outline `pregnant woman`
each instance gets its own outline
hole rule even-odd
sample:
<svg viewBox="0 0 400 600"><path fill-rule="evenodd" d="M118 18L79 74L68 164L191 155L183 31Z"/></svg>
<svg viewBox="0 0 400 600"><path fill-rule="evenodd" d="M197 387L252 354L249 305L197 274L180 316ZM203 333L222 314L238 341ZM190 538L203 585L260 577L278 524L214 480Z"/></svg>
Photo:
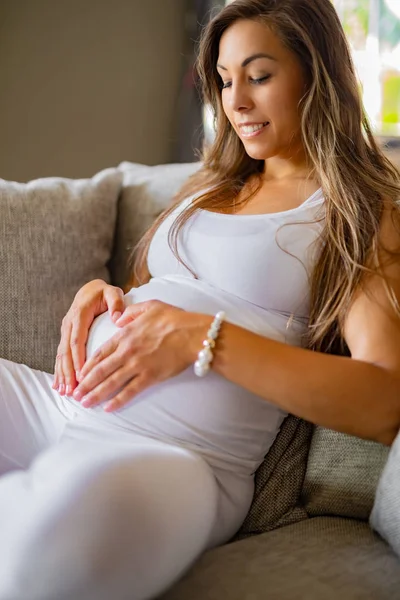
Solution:
<svg viewBox="0 0 400 600"><path fill-rule="evenodd" d="M137 248L134 285L127 294L100 281L90 282L79 291L64 322L54 376L0 360L0 549L0 600L138 600L155 598L175 582L204 551L228 541L242 524L252 500L254 472L263 460L288 412L337 430L390 444L400 427L400 312L399 222L400 176L375 143L360 101L357 80L342 27L330 0L237 0L220 11L203 31L198 64L206 101L212 105L217 122L214 145L206 150L202 169L189 180L172 205L153 225Z"/></svg>

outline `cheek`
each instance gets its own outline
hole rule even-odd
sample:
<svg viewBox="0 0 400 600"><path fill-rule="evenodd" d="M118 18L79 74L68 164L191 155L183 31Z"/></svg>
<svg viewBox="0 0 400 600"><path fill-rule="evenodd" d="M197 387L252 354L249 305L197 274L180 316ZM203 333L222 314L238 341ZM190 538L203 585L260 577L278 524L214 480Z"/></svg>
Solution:
<svg viewBox="0 0 400 600"><path fill-rule="evenodd" d="M297 80L297 78L289 79L286 77L278 81L277 80L265 89L263 100L265 104L265 109L271 114L271 118L274 116L279 118L279 116L291 119L294 118L296 119L299 112L298 106L303 88Z"/></svg>
<svg viewBox="0 0 400 600"><path fill-rule="evenodd" d="M285 90L281 89L277 89L275 90L271 90L265 100L267 108L269 107L272 113L278 116L281 114L287 116L288 114L296 111L296 107L291 97Z"/></svg>
<svg viewBox="0 0 400 600"><path fill-rule="evenodd" d="M226 94L222 93L221 96L221 104L223 113L224 113L229 120L231 120L230 117L232 111L230 110L228 100L227 102Z"/></svg>
<svg viewBox="0 0 400 600"><path fill-rule="evenodd" d="M224 102L223 98L221 102L222 107L222 111L228 121L232 127L233 129L234 127L234 112L230 107L229 103L225 100Z"/></svg>
<svg viewBox="0 0 400 600"><path fill-rule="evenodd" d="M301 119L299 110L296 103L292 101L284 94L279 94L274 99L273 104L271 101L269 113L267 113L270 117L273 124L273 128L283 136L292 135L294 131L297 132L301 126Z"/></svg>

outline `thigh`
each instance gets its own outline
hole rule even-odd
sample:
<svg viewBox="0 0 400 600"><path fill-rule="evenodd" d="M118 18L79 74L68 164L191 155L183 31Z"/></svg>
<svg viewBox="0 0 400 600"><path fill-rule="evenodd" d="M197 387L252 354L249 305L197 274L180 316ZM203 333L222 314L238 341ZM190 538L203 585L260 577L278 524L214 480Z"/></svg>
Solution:
<svg viewBox="0 0 400 600"><path fill-rule="evenodd" d="M75 416L72 404L61 398L57 392L51 388L52 375L32 369L25 365L14 363L4 359L0 359L0 475L13 469L26 468L37 454L58 440L67 422Z"/></svg>
<svg viewBox="0 0 400 600"><path fill-rule="evenodd" d="M217 515L219 490L212 471L200 457L184 449L151 440L137 440L135 444L83 443L62 442L44 453L35 460L28 472L13 473L0 479L0 552L2 543L7 557L0 566L0 599L16 597L20 600L44 600L82 598L86 600L135 599L153 598L174 583L208 547Z"/></svg>
<svg viewBox="0 0 400 600"><path fill-rule="evenodd" d="M218 502L218 512L216 522L210 540L208 547L211 548L221 545L230 541L238 531L246 518L252 502L254 494L254 476L244 476L233 471L224 470L213 467L213 472L218 484L219 491Z"/></svg>

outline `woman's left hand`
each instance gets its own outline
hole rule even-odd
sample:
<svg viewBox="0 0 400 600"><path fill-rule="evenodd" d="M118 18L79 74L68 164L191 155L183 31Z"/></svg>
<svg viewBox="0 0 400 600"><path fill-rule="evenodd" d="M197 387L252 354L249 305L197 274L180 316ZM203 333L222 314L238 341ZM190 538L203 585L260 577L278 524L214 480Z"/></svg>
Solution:
<svg viewBox="0 0 400 600"><path fill-rule="evenodd" d="M104 406L105 411L110 412L125 405L146 388L178 374L195 361L212 320L212 316L188 312L157 300L152 300L128 306L115 324L122 329L100 347L81 369L78 386L73 393L73 397L88 408L103 402L108 398L113 397Z"/></svg>

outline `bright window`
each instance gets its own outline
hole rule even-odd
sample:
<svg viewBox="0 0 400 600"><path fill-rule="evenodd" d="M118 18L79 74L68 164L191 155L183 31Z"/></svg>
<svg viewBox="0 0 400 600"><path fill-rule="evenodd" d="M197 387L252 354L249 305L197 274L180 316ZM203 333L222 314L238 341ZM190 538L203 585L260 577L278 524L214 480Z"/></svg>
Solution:
<svg viewBox="0 0 400 600"><path fill-rule="evenodd" d="M362 91L363 101L375 134L387 136L400 136L400 0L333 0L349 40Z"/></svg>

